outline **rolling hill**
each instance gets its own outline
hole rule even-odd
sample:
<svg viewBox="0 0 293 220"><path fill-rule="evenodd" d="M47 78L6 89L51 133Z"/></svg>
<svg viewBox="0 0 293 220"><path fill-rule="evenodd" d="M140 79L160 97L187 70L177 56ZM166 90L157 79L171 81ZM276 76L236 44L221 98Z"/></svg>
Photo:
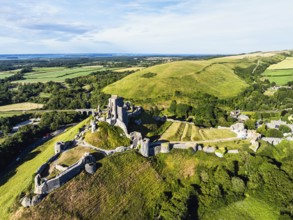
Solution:
<svg viewBox="0 0 293 220"><path fill-rule="evenodd" d="M249 86L246 82L235 73L235 69L249 69L252 73L264 60L269 61L282 52L271 52L269 53L255 53L236 56L224 57L205 60L193 60L177 61L154 66L141 70L122 79L106 87L103 91L108 94L116 94L129 99L137 100L144 100L148 99L165 101L171 99L176 94L180 94L181 99L188 99L195 96L198 91L199 92L210 94L222 99L228 98L236 96L242 91Z"/></svg>
<svg viewBox="0 0 293 220"><path fill-rule="evenodd" d="M192 61L179 61L158 65L141 70L122 79L108 86L104 90L104 92L110 94L117 94L124 97L136 100L149 99L156 99L162 97L172 97L176 91L182 95L188 97L193 95L199 91L213 95L222 98L234 97L247 87L247 83L236 75L233 69L237 67L246 68L257 63L257 58L245 58L241 59L233 58L229 58L225 59L221 58L216 59Z"/></svg>

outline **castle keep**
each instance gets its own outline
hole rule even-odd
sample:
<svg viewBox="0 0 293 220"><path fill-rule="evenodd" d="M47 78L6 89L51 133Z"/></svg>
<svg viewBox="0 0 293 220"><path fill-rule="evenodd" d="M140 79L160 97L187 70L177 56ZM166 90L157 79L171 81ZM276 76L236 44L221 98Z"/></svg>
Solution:
<svg viewBox="0 0 293 220"><path fill-rule="evenodd" d="M127 105L125 105L122 97L118 97L117 95L112 95L110 99L109 97L108 110L108 116L107 118L112 121L112 120L115 121L114 124L116 123L117 120L119 120L125 124L127 127L128 123L128 118Z"/></svg>

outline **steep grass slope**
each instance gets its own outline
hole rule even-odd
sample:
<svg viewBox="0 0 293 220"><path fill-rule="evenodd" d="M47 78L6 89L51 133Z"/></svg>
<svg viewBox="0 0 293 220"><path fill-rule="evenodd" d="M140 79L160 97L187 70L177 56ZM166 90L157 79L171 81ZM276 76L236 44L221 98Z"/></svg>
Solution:
<svg viewBox="0 0 293 220"><path fill-rule="evenodd" d="M224 58L220 59L203 60L193 61L178 61L159 65L144 69L128 76L108 86L104 90L105 93L113 94L117 94L124 97L136 100L140 100L148 98L155 99L164 97L166 99L173 96L177 91L183 96L189 97L196 95L196 92L200 91L222 98L232 97L237 95L248 86L245 82L234 73L234 68L237 67L245 68L257 64L257 58L247 58L243 59L229 58Z"/></svg>
<svg viewBox="0 0 293 220"><path fill-rule="evenodd" d="M36 207L23 210L22 214L18 213L20 219L49 219L54 216L54 219L145 219L149 219L153 214L157 202L164 190L164 185L161 178L146 159L138 155L134 152L129 152L105 158L99 161L102 165L98 169L95 174L91 176L84 173L84 172L65 185L49 195Z"/></svg>
<svg viewBox="0 0 293 220"><path fill-rule="evenodd" d="M0 183L0 219L8 219L11 213L11 209L15 201L21 193L27 191L31 185L33 176L40 165L41 165L46 161L52 156L54 155L54 144L58 141L65 141L72 140L78 132L79 128L88 123L90 119L87 119L64 133L54 138L42 145L37 148L28 155L25 159L25 161L21 161L21 164L9 173L6 177L2 177Z"/></svg>
<svg viewBox="0 0 293 220"><path fill-rule="evenodd" d="M218 167L225 165L226 169L236 161L240 161L248 156L251 160L256 160L251 156L231 155L225 159L199 152L195 154L189 150L173 150L168 154L160 154L153 160L144 158L133 151L104 158L98 161L99 167L95 174L89 175L83 172L65 185L50 194L38 205L29 209L21 208L13 215L14 219L136 219L151 219L165 213L174 213L170 219L182 219L175 214L184 211L186 205L189 213L186 219L279 219L279 207L274 207L264 199L253 195L246 194L228 205L223 204L217 208L210 204L210 209L205 209L204 204L214 197L215 201L223 200L222 196L217 197L217 186L225 184L231 188L231 180L226 171L218 176L217 171ZM196 185L200 183L202 190L197 196L199 200L190 196L184 203L184 190ZM167 201L174 197L172 204ZM234 169L232 165L230 171ZM205 177L204 183L201 181ZM197 206L199 201L201 206Z"/></svg>

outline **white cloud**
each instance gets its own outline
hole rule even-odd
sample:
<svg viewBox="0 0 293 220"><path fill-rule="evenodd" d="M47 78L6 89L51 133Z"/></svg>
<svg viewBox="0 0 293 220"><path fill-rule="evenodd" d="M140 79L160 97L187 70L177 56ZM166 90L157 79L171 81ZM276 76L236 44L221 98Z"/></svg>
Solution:
<svg viewBox="0 0 293 220"><path fill-rule="evenodd" d="M137 0L133 1L127 0L122 1L114 0L106 1L102 0L96 1L91 0L84 3L67 1L44 1L39 4L36 0L31 8L24 4L5 5L0 10L0 34L6 38L0 42L1 53L9 53L16 48L3 47L15 39L19 53L31 53L30 48L42 48L38 50L43 53L54 52L118 52L151 53L237 53L261 50L289 49L293 47L293 42L290 38L293 32L292 15L293 2L289 0L276 1L272 0L249 0L245 1L235 0L184 0L180 1L174 0L165 0L155 1ZM15 18L11 19L12 7L28 11L24 13L15 13Z"/></svg>

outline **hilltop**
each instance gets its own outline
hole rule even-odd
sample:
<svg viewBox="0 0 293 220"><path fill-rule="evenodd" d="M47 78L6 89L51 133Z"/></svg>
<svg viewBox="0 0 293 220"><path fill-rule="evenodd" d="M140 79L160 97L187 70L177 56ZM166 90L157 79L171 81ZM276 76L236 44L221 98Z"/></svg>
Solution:
<svg viewBox="0 0 293 220"><path fill-rule="evenodd" d="M158 65L143 69L116 82L107 86L103 91L109 94L117 94L126 98L136 100L144 100L148 99L157 100L169 100L175 95L179 95L185 99L194 96L199 92L206 93L222 99L233 97L237 95L250 85L246 81L237 74L236 70L242 70L246 71L246 74L251 74L260 67L263 63L275 58L280 52L271 52L269 53L258 53L218 58L206 60L193 60L177 61Z"/></svg>
<svg viewBox="0 0 293 220"><path fill-rule="evenodd" d="M68 183L51 193L38 205L27 209L21 208L14 214L13 219L49 219L53 216L57 219L151 219L160 217L164 219L216 219L228 217L232 219L276 219L280 217L281 202L289 198L292 187L290 180L282 170L278 169L276 165L272 164L263 157L259 156L253 156L248 153L237 155L231 155L224 160L211 155L207 155L202 152L195 153L190 150L173 150L168 154L159 154L154 160L146 159L134 152L128 152L107 157L98 161L100 168L91 176L83 172ZM248 183L244 184L241 174L245 173L250 168L246 166L236 166L246 164L248 159L256 168L250 170ZM277 200L273 192L276 184L278 187L278 191L281 196ZM264 178L265 182L263 186L259 186L259 179ZM264 147L263 152L268 151L270 147ZM258 174L261 168L262 173ZM261 209L261 215L258 214ZM284 160L284 164L288 163Z"/></svg>

